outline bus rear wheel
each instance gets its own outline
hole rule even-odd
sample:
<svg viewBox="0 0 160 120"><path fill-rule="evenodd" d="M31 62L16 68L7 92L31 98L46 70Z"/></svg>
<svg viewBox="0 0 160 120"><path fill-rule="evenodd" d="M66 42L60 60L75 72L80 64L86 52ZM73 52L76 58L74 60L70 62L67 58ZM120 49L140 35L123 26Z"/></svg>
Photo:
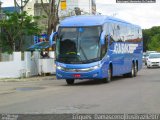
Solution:
<svg viewBox="0 0 160 120"><path fill-rule="evenodd" d="M74 79L66 79L67 84L69 85L73 85L74 83Z"/></svg>
<svg viewBox="0 0 160 120"><path fill-rule="evenodd" d="M138 72L138 65L139 64L135 63L134 68L134 77L136 77Z"/></svg>
<svg viewBox="0 0 160 120"><path fill-rule="evenodd" d="M136 66L133 62L131 72L129 73L128 74L129 77L135 77L137 73L135 72L138 70L134 70L138 68L134 66Z"/></svg>

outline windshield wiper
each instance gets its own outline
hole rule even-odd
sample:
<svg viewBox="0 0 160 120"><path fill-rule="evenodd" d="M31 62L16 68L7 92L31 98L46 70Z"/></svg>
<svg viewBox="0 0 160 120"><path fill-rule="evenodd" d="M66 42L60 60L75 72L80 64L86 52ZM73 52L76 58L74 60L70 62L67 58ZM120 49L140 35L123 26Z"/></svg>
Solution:
<svg viewBox="0 0 160 120"><path fill-rule="evenodd" d="M101 59L100 58L100 57L96 58L95 58L87 60L81 61L84 63L95 62Z"/></svg>

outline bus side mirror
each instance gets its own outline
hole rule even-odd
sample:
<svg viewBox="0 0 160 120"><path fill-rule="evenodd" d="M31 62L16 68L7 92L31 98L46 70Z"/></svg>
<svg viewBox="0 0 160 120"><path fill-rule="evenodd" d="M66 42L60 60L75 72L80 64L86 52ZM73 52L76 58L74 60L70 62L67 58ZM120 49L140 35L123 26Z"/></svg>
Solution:
<svg viewBox="0 0 160 120"><path fill-rule="evenodd" d="M106 44L105 43L105 37L106 35L104 30L101 34L100 39L101 46L102 45Z"/></svg>
<svg viewBox="0 0 160 120"><path fill-rule="evenodd" d="M51 47L53 45L55 41L55 36L59 33L55 32L52 32L49 38L49 43Z"/></svg>

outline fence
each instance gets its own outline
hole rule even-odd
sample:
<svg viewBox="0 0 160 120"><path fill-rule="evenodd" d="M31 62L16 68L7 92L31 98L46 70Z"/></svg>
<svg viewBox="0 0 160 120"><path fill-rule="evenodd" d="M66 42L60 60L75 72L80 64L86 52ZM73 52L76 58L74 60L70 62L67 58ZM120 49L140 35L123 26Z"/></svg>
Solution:
<svg viewBox="0 0 160 120"><path fill-rule="evenodd" d="M4 53L0 53L1 55L0 62L11 61L13 61L13 54Z"/></svg>
<svg viewBox="0 0 160 120"><path fill-rule="evenodd" d="M13 58L12 61L6 61L0 62L0 78L13 78L26 77L33 76L41 74L42 71L43 73L43 70L42 70L44 66L43 65L44 64L39 62L43 60L40 57L40 56L39 52L32 52L34 53L28 52L24 52L24 59L23 61L21 52L14 52L11 58ZM49 60L50 64L53 64L51 65L46 66L44 67L48 67L47 68L52 66L52 67L50 71L51 73L55 73L54 62L54 58L50 58ZM52 57L54 56L53 53L51 53ZM48 59L47 59L43 61L48 61Z"/></svg>

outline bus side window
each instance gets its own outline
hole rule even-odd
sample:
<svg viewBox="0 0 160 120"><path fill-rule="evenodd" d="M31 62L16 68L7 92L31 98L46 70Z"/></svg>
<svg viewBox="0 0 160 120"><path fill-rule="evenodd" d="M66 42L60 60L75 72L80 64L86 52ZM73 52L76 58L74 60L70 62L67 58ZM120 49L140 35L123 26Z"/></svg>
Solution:
<svg viewBox="0 0 160 120"><path fill-rule="evenodd" d="M104 57L107 52L108 44L108 35L106 35L104 45L102 45L101 52L101 56Z"/></svg>
<svg viewBox="0 0 160 120"><path fill-rule="evenodd" d="M113 36L111 34L110 37L109 45L113 45L112 44L114 41Z"/></svg>
<svg viewBox="0 0 160 120"><path fill-rule="evenodd" d="M111 22L109 25L109 33L110 37L109 35L110 39L109 44L110 46L114 41L114 33L113 24Z"/></svg>

